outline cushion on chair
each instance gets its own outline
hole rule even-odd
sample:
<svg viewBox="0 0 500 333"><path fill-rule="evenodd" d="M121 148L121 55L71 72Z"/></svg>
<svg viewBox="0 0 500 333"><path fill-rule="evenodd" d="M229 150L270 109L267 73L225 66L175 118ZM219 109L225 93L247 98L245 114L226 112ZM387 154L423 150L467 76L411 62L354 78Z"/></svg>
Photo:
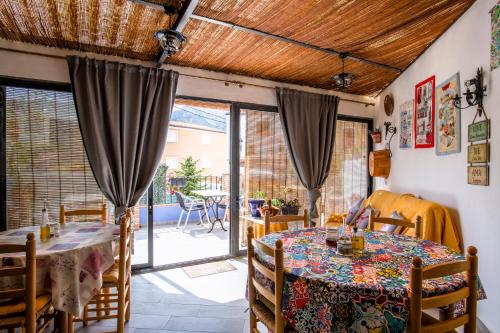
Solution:
<svg viewBox="0 0 500 333"><path fill-rule="evenodd" d="M356 202L354 204L349 210L345 218L345 223L347 224L351 224L356 216L357 216L362 206L364 199L363 197Z"/></svg>
<svg viewBox="0 0 500 333"><path fill-rule="evenodd" d="M118 264L114 264L112 267L105 272L104 272L102 276L104 284L105 283L111 283L118 284L119 270Z"/></svg>
<svg viewBox="0 0 500 333"><path fill-rule="evenodd" d="M376 218L379 214L379 211L375 208L370 205L369 205L364 208L361 209L359 214L358 215L352 222L352 224L357 226L358 228L363 229L367 228L368 227L370 212L371 214L372 210Z"/></svg>
<svg viewBox="0 0 500 333"><path fill-rule="evenodd" d="M25 312L26 304L23 299L22 301L15 301L3 303L0 304L0 317L10 316L14 314L20 314ZM41 295L36 298L36 309L37 313L43 310L50 304L51 300L51 295L45 294L47 295Z"/></svg>
<svg viewBox="0 0 500 333"><path fill-rule="evenodd" d="M389 224L385 224L380 228L380 232L381 231L389 233L395 233L396 231L397 228L398 230L398 234L400 230L401 231L402 228L398 226ZM403 220L405 219L396 211L395 211L391 214L390 218L394 219Z"/></svg>

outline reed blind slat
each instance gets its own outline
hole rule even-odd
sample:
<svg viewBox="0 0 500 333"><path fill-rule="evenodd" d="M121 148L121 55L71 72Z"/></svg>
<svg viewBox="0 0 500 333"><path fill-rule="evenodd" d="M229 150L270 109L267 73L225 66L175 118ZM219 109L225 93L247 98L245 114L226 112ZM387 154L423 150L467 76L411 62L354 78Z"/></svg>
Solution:
<svg viewBox="0 0 500 333"><path fill-rule="evenodd" d="M245 169L243 189L246 199L259 190L264 192L267 198L275 198L280 197L289 200L297 197L303 209L308 206L308 197L307 192L300 182L289 158L282 132L281 123L278 114L251 110L244 110L246 136L245 134L244 161ZM368 124L361 122L338 120L336 126L336 137L333 160L328 178L322 189L321 206L326 216L333 213L337 214L346 212L351 204L361 197L366 197L368 188L367 152Z"/></svg>
<svg viewBox="0 0 500 333"><path fill-rule="evenodd" d="M50 221L56 222L59 218L59 205L64 204L68 209L97 208L103 203L104 197L98 187L88 163L79 128L77 116L71 93L36 89L13 87L6 87L6 151L7 173L7 212L9 229L38 224L41 222L41 211L47 198Z"/></svg>

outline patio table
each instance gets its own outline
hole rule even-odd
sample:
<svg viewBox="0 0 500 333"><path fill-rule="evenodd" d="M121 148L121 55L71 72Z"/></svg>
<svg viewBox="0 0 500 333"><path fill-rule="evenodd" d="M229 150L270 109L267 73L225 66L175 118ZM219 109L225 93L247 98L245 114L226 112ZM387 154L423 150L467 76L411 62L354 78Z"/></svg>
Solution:
<svg viewBox="0 0 500 333"><path fill-rule="evenodd" d="M114 264L114 259L118 251L117 243L119 238L120 226L113 224L104 224L100 222L79 222L60 224L60 237L53 237L49 240L42 242L40 239L39 226L33 226L1 232L0 237L0 243L19 244L25 244L27 233L34 233L36 241L37 268L36 272L37 294L51 294L53 306L57 310L80 317L84 307L100 289L102 285L102 274ZM24 278L14 277L0 277L0 290L22 288L24 283ZM0 266L24 264L25 259L24 255L7 254L0 256Z"/></svg>
<svg viewBox="0 0 500 333"><path fill-rule="evenodd" d="M213 222L209 217L210 223L211 221L211 226L208 232L209 233L212 231L216 223L219 222L221 226L222 230L227 231L224 227L222 220L219 216L219 206L223 199L227 196L229 196L229 193L221 190L216 190L209 189L205 190L197 190L191 191L195 194L203 198L205 201L207 208L213 212L214 216ZM227 210L230 207L226 207Z"/></svg>
<svg viewBox="0 0 500 333"><path fill-rule="evenodd" d="M334 249L326 245L326 228L314 228L270 234L259 239L270 246L274 246L276 240L281 239L283 243L285 273L282 306L282 315L298 332L405 332L409 313L409 302L408 293L412 258L416 256L422 258L424 266L453 261L464 260L464 256L447 247L428 240L420 240L407 236L388 233L365 231L365 251L361 256L348 257L337 255ZM465 282L463 273L425 281L423 288L424 296L434 296L461 288ZM257 251L258 259L272 270L274 265L272 258ZM271 281L262 276L258 279L269 288L274 288ZM478 298L483 299L487 297L479 281ZM463 312L463 302L454 306L455 312Z"/></svg>

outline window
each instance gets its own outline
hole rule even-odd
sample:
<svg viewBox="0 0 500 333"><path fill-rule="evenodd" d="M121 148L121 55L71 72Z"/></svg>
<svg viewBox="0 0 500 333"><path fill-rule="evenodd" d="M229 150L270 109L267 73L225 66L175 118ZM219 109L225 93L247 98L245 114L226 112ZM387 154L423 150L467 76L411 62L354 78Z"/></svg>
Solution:
<svg viewBox="0 0 500 333"><path fill-rule="evenodd" d="M212 143L212 136L209 134L202 134L202 138L201 140L203 145L208 145Z"/></svg>
<svg viewBox="0 0 500 333"><path fill-rule="evenodd" d="M6 87L5 120L6 124L7 212L8 228L17 228L30 225L38 225L41 221L41 213L45 198L48 202L49 217L53 223L59 221L59 205L64 204L68 209L99 208L105 199L97 185L87 159L81 136L72 94L68 92L12 87Z"/></svg>
<svg viewBox="0 0 500 333"><path fill-rule="evenodd" d="M167 165L170 170L175 169L178 167L178 160L176 156L167 156L165 159L165 165Z"/></svg>
<svg viewBox="0 0 500 333"><path fill-rule="evenodd" d="M169 130L167 134L167 142L170 143L174 143L178 142L178 131L174 130Z"/></svg>

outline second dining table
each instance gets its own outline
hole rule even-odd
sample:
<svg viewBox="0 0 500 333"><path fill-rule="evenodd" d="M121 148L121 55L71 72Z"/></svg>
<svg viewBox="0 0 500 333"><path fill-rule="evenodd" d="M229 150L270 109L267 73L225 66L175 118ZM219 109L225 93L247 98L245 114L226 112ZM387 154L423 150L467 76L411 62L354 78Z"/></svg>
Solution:
<svg viewBox="0 0 500 333"><path fill-rule="evenodd" d="M224 198L229 196L228 192L216 189L206 189L202 190L193 190L192 192L196 195L202 197L205 202L207 209L212 211L214 219L213 220L208 217L210 221L211 226L208 232L209 233L212 231L216 223L219 222L222 230L227 231L224 226L222 220L219 215L219 209ZM224 205L224 209L229 209L228 205Z"/></svg>
<svg viewBox="0 0 500 333"><path fill-rule="evenodd" d="M80 318L84 307L102 286L102 274L114 264L114 259L117 254L120 226L113 224L104 224L100 222L76 222L60 224L59 237L53 237L45 242L40 240L39 226L31 226L0 233L0 244L24 244L28 233L35 233L37 266L36 275L37 291L38 295L50 293L52 297L52 303L55 309ZM19 288L23 288L23 280L18 277L0 277L0 290ZM17 265L26 259L23 255L14 256L10 254L0 256L0 265L5 266Z"/></svg>
<svg viewBox="0 0 500 333"><path fill-rule="evenodd" d="M285 273L282 306L282 315L299 332L405 332L409 313L409 303L408 292L412 258L417 256L422 258L424 266L441 263L462 260L464 256L447 247L434 242L396 234L366 231L365 236L365 250L363 254L351 257L339 256L334 248L326 245L326 228L314 228L268 234L259 240L273 247L277 239L281 239L283 243ZM424 297L438 295L461 288L465 282L463 274L459 274L425 281L423 291ZM257 252L259 260L273 270L273 259L265 254ZM262 276L260 281L270 288L275 287ZM486 298L484 290L480 285L478 299ZM457 304L455 311L459 312L462 308Z"/></svg>

